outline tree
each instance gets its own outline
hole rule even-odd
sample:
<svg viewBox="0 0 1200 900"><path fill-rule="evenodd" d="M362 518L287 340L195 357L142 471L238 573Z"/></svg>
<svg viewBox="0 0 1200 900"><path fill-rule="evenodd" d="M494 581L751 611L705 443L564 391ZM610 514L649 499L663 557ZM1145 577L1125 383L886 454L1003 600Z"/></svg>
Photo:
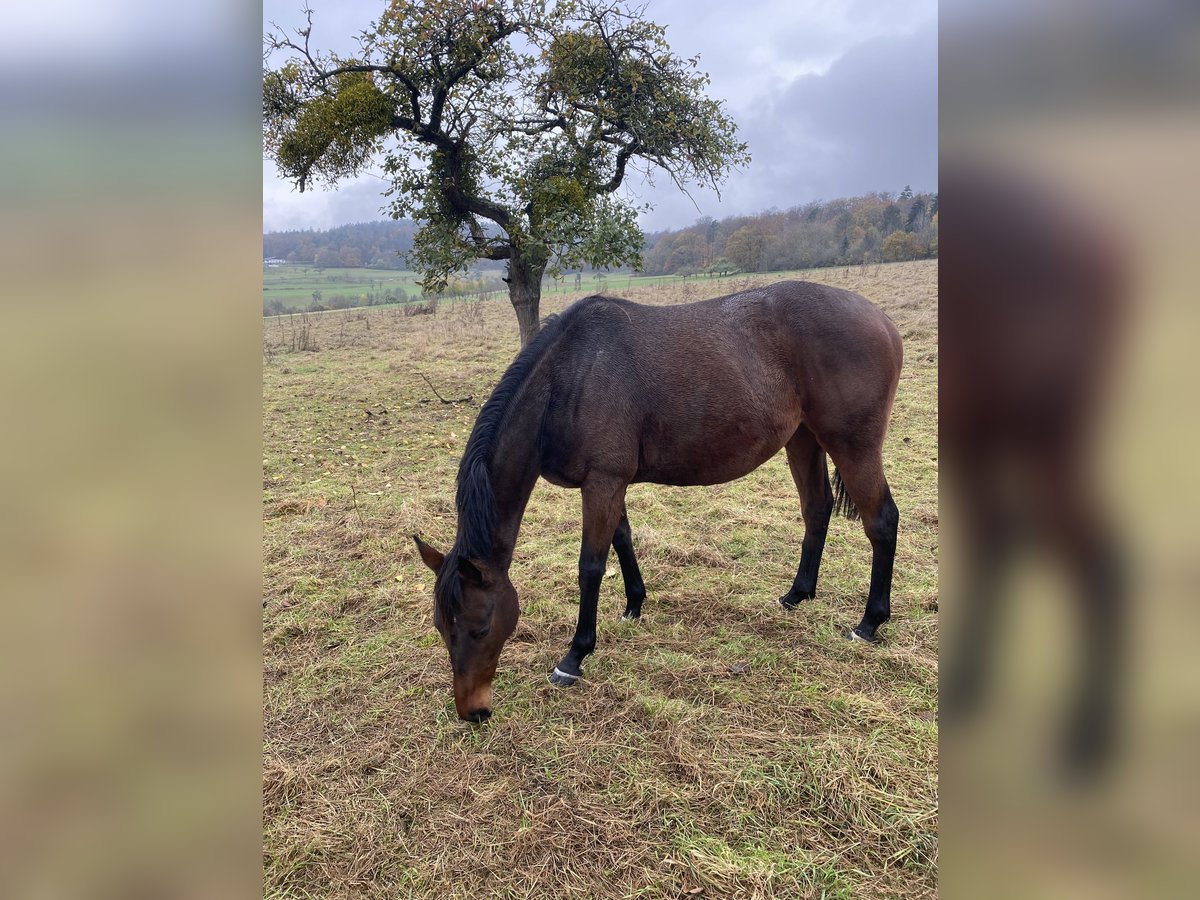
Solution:
<svg viewBox="0 0 1200 900"><path fill-rule="evenodd" d="M887 207L884 209L881 221L881 230L886 236L902 227L903 217L900 208L894 203L889 203Z"/></svg>
<svg viewBox="0 0 1200 900"><path fill-rule="evenodd" d="M917 232L924 228L927 222L926 204L923 198L918 197L912 204L907 218L905 230L909 232Z"/></svg>
<svg viewBox="0 0 1200 900"><path fill-rule="evenodd" d="M700 266L710 266L713 260L714 246L720 227L718 222L710 216L703 216L697 222L697 226L702 230L704 245L701 254Z"/></svg>
<svg viewBox="0 0 1200 900"><path fill-rule="evenodd" d="M314 263L318 268L337 267L341 265L341 255L337 248L330 246L326 246L321 248L315 255Z"/></svg>
<svg viewBox="0 0 1200 900"><path fill-rule="evenodd" d="M913 191L910 185L906 185L899 196L899 199L903 201L910 200L914 197Z"/></svg>
<svg viewBox="0 0 1200 900"><path fill-rule="evenodd" d="M899 261L915 259L921 255L923 249L917 236L910 232L902 231L896 231L888 236L883 243L883 258L888 261Z"/></svg>
<svg viewBox="0 0 1200 900"><path fill-rule="evenodd" d="M883 239L879 230L873 226L868 226L857 241L852 255L862 263L876 261L875 251L881 246Z"/></svg>
<svg viewBox="0 0 1200 900"><path fill-rule="evenodd" d="M739 271L738 267L725 257L720 257L704 270L705 274L710 276L719 275L723 277L728 275L737 273Z"/></svg>
<svg viewBox="0 0 1200 900"><path fill-rule="evenodd" d="M760 226L756 224L750 224L741 227L731 235L726 244L726 254L730 260L742 270L748 272L757 272L760 268L766 243L766 238Z"/></svg>
<svg viewBox="0 0 1200 900"><path fill-rule="evenodd" d="M358 53L346 58L311 50L312 16L292 37L276 28L265 40L269 60L286 59L264 73L264 144L282 174L303 190L316 181L333 185L382 159L393 217L410 216L420 223L411 258L426 290L436 291L474 259L507 260L509 296L518 317L522 346L537 332L542 275L580 266L640 265L643 238L635 218L639 209L617 193L632 169L664 172L679 186L694 182L717 190L731 169L750 159L721 103L704 96L709 77L669 49L663 28L643 18L643 8L618 0L393 0L360 37Z"/></svg>
<svg viewBox="0 0 1200 900"><path fill-rule="evenodd" d="M675 244L665 264L666 272L677 273L681 270L693 270L701 266L704 253L703 244L701 236L695 232L684 232Z"/></svg>

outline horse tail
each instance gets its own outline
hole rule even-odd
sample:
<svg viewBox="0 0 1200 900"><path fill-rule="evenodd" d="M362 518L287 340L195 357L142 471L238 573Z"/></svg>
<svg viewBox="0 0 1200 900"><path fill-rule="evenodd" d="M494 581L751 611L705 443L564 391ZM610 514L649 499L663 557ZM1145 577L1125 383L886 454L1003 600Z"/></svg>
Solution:
<svg viewBox="0 0 1200 900"><path fill-rule="evenodd" d="M847 491L840 473L835 466L833 479L834 499L833 513L842 515L851 520L859 519L859 512Z"/></svg>

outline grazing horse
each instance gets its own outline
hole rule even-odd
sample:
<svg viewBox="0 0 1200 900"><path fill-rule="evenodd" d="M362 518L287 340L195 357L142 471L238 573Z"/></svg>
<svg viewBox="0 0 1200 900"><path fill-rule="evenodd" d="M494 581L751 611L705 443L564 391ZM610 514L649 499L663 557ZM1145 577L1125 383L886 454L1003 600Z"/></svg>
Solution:
<svg viewBox="0 0 1200 900"><path fill-rule="evenodd" d="M888 617L898 514L883 472L882 448L902 364L902 343L894 324L865 298L848 291L806 282L784 282L715 299L677 306L647 306L605 296L589 296L547 320L539 334L517 356L480 412L462 457L457 478L458 533L445 556L413 535L422 559L436 573L434 623L450 654L458 716L479 723L491 715L491 687L503 644L514 631L519 614L518 599L508 573L524 509L539 475L555 485L582 489L583 512L578 625L569 649L550 675L552 683L569 686L581 677L583 661L595 648L598 595L610 547L615 547L625 584L628 617L639 618L645 594L623 498L630 482L710 486L750 474L784 447L800 498L805 529L799 566L791 589L779 600L788 610L814 595L829 520L835 507L860 518L873 549L870 588L862 621L849 635L870 642ZM835 460L836 498L828 476L826 454Z"/></svg>

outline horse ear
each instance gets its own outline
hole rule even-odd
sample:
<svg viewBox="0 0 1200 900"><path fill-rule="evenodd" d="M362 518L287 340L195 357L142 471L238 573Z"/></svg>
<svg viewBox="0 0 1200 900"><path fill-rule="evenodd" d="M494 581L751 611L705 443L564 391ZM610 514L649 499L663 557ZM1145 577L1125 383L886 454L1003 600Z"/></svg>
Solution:
<svg viewBox="0 0 1200 900"><path fill-rule="evenodd" d="M459 572L464 579L482 587L486 580L485 573L486 569L481 563L475 562L465 558L459 557Z"/></svg>
<svg viewBox="0 0 1200 900"><path fill-rule="evenodd" d="M413 537L422 560L428 568L437 573L444 561L444 555L436 549L422 541L415 533Z"/></svg>

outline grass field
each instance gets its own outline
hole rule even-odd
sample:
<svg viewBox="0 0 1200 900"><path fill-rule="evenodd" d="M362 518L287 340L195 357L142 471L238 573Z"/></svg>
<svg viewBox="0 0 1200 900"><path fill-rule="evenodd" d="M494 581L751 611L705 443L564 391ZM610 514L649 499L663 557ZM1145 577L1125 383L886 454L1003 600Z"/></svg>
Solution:
<svg viewBox="0 0 1200 900"><path fill-rule="evenodd" d="M389 290L398 297L402 294L411 297L421 297L421 287L415 283L419 275L411 271L355 268L332 268L320 269L310 266L289 265L263 269L263 304L279 299L286 308L298 310L307 308L313 301L313 292L320 292L326 305L336 295L361 298L361 305L366 305L366 294L371 293L383 294Z"/></svg>
<svg viewBox="0 0 1200 900"><path fill-rule="evenodd" d="M321 292L323 305L330 306L331 299L339 295L356 298L355 306L366 306L368 293L382 294L389 291L397 297L418 298L422 296L417 273L410 271L357 268L333 268L319 269L314 266L287 265L263 269L263 303L279 300L289 310L299 311L308 308L315 292ZM547 296L566 295L577 297L584 293L606 292L627 295L634 290L651 287L695 285L694 290L728 292L720 286L737 280L739 276L712 278L701 275L689 276L686 280L676 275L647 276L624 273L602 273L599 278L595 273L582 275L580 289L575 289L575 274L568 274L557 280L546 278L542 291ZM796 277L820 280L823 272L838 270L808 270L803 273L772 273L771 279ZM495 280L499 273L484 273L484 277Z"/></svg>
<svg viewBox="0 0 1200 900"><path fill-rule="evenodd" d="M938 846L937 741L937 263L921 262L809 273L807 277L860 291L890 314L905 339L905 366L884 458L901 519L891 620L878 647L851 643L841 635L861 617L871 556L859 522L833 520L816 599L790 614L774 603L794 575L802 531L798 500L782 453L742 481L706 489L632 485L627 503L649 595L640 624L617 621L625 601L614 556L601 591L598 647L576 688L555 689L546 677L573 634L576 611L580 494L539 483L530 501L511 574L521 596L522 618L500 661L491 722L478 728L457 721L446 652L431 624L432 576L418 561L409 536L416 531L443 550L454 541L454 472L474 416L517 349L515 317L505 301L445 304L433 315L404 317L398 309L360 310L264 321L264 864L266 897L608 898L625 897L925 897L935 895ZM645 303L677 303L777 280L764 276L609 289ZM308 328L315 352L291 352L295 328ZM556 312L581 293L545 295L542 313Z"/></svg>

